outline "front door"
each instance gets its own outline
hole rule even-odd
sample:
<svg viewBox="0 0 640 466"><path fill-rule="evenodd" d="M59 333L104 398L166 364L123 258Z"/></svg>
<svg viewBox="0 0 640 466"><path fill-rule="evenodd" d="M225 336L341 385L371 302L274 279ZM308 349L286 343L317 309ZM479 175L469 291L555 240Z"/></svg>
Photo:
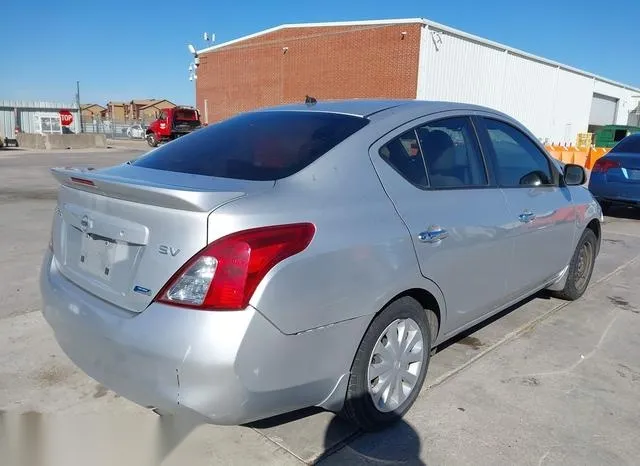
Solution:
<svg viewBox="0 0 640 466"><path fill-rule="evenodd" d="M507 222L511 221L504 196L488 171L471 120L463 115L410 125L400 128L372 146L371 157L385 188L411 235L422 274L440 287L446 300L447 314L444 331L448 334L476 320L505 302L507 291L508 274L513 252L513 239L508 236Z"/></svg>
<svg viewBox="0 0 640 466"><path fill-rule="evenodd" d="M515 224L513 235L515 241L514 262L510 276L510 288L514 296L520 296L535 288L543 285L564 269L569 262L573 252L576 216L569 189L560 183L560 174L553 167L549 158L529 136L514 126L502 120L484 117L478 120L478 127L482 129L482 139L488 147L484 152L492 154L497 179L506 197L511 217Z"/></svg>

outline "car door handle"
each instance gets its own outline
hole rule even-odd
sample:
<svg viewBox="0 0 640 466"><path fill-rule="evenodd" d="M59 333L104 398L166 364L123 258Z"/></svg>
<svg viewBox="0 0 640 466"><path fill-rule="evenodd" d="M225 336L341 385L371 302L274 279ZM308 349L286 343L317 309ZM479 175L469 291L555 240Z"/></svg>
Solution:
<svg viewBox="0 0 640 466"><path fill-rule="evenodd" d="M425 231L418 234L418 239L422 242L435 243L447 238L449 234L446 230L439 227L432 227Z"/></svg>
<svg viewBox="0 0 640 466"><path fill-rule="evenodd" d="M535 214L532 212L527 210L519 215L519 220L524 223L528 223L532 221L536 218Z"/></svg>

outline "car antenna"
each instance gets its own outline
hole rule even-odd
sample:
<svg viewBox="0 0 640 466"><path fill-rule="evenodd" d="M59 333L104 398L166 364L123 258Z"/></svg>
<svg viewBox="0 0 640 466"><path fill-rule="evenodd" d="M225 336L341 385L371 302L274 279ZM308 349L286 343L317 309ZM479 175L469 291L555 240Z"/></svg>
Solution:
<svg viewBox="0 0 640 466"><path fill-rule="evenodd" d="M317 103L317 99L311 96L307 95L306 94L305 100L305 104L309 105L313 105Z"/></svg>

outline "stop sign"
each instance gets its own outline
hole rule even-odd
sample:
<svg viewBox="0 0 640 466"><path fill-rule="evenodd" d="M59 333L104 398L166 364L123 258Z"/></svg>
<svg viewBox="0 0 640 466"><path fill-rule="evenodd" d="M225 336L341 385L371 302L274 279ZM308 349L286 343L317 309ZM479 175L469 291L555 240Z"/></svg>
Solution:
<svg viewBox="0 0 640 466"><path fill-rule="evenodd" d="M73 121L73 117L72 113L68 110L60 110L59 113L61 121L62 126L67 126L71 125Z"/></svg>

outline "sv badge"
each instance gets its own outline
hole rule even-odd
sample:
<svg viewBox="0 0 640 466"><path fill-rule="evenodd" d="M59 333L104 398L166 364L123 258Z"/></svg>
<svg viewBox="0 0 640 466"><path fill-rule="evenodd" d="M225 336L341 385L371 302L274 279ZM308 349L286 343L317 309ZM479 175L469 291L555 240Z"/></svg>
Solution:
<svg viewBox="0 0 640 466"><path fill-rule="evenodd" d="M158 250L160 254L167 255L174 257L178 255L180 251L180 249L175 248L165 245L160 245Z"/></svg>

